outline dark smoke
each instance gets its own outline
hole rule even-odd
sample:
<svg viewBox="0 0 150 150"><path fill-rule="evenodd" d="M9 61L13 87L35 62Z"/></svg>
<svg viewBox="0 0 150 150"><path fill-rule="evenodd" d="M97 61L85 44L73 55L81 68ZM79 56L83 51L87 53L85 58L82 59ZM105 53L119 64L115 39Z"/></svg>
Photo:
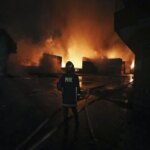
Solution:
<svg viewBox="0 0 150 150"><path fill-rule="evenodd" d="M99 21L100 25L103 24L101 25L107 24L107 21L111 19L112 21L112 15L110 15L112 10L113 4L111 0L100 0L102 1L96 0L44 0L10 0L1 0L0 5L0 24L6 28L14 34L19 38L24 39L30 39L34 42L38 42L43 40L52 35L56 37L62 33L65 28L67 28L68 24L72 18L78 17L77 20L82 19L86 19L97 18ZM112 22L110 26L109 24L109 29L112 24Z"/></svg>
<svg viewBox="0 0 150 150"><path fill-rule="evenodd" d="M29 61L33 56L36 51L32 49L36 49L37 53L42 51L40 50L47 39L51 38L53 42L57 43L61 43L62 49L59 51L63 51L64 54L67 55L68 40L74 35L71 34L75 33L76 38L81 34L88 38L84 39L91 45L93 45L93 49L99 52L99 48L105 51L107 51L114 46L120 45L121 48L125 48L125 52L127 52L126 47L116 35L114 31L113 20L113 15L115 3L115 0L12 0L0 0L0 26L6 28L10 34L14 37L18 44L18 55L21 60L23 60L23 56L26 56L25 60ZM76 34L74 30L79 30L79 34Z"/></svg>
<svg viewBox="0 0 150 150"><path fill-rule="evenodd" d="M53 0L42 0L44 1L38 0L15 0L11 1L11 0L0 1L0 24L11 31L12 32L19 38L24 39L29 39L33 41L33 42L37 42L41 41L45 39L49 36L52 35L57 37L61 29L60 27L64 27L66 20L64 16L65 16L65 7L64 3L61 2L63 1Z"/></svg>

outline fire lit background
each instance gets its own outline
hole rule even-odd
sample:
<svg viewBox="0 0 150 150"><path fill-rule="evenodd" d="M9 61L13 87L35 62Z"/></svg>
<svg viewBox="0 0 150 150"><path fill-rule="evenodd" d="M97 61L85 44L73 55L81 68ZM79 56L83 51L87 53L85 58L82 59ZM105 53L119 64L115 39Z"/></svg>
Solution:
<svg viewBox="0 0 150 150"><path fill-rule="evenodd" d="M98 62L102 59L109 58L120 58L124 61L126 61L126 67L129 68L133 67L134 55L131 51L121 40L114 31L114 13L116 10L116 0L46 0L40 1L42 0L6 0L0 3L0 16L1 20L0 25L5 27L14 39L16 40L18 49L16 54L10 58L10 61L26 66L38 66L40 60L44 53L62 56L62 65L63 67L66 61L70 60L74 63L76 68L82 68L82 58L85 57L93 59Z"/></svg>

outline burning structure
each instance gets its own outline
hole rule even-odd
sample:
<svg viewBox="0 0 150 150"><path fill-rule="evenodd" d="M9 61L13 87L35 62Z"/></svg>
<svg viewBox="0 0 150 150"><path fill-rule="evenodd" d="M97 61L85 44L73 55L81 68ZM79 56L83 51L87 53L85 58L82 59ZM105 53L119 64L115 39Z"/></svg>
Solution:
<svg viewBox="0 0 150 150"><path fill-rule="evenodd" d="M62 57L54 55L49 55L51 54L44 53L43 56L40 61L39 68L43 73L60 73L61 71Z"/></svg>
<svg viewBox="0 0 150 150"><path fill-rule="evenodd" d="M61 73L61 67L62 61L62 57L54 55L49 55L51 54L44 53L40 60L40 62L38 66L29 66L28 69L29 74L45 75L49 75Z"/></svg>
<svg viewBox="0 0 150 150"><path fill-rule="evenodd" d="M82 72L85 73L92 73L90 74L94 73L102 75L121 75L123 71L124 63L122 60L123 59L118 58L112 59L107 59L107 58L99 60L99 61L92 60L87 58L83 58L83 67Z"/></svg>
<svg viewBox="0 0 150 150"><path fill-rule="evenodd" d="M97 69L94 63L89 59L84 57L83 59L82 66L83 67L82 70L83 73L90 73L90 74L94 73L98 73Z"/></svg>
<svg viewBox="0 0 150 150"><path fill-rule="evenodd" d="M105 59L100 62L98 70L100 74L109 75L121 75L122 71L122 68L123 64L122 59L118 58L114 58L116 59Z"/></svg>

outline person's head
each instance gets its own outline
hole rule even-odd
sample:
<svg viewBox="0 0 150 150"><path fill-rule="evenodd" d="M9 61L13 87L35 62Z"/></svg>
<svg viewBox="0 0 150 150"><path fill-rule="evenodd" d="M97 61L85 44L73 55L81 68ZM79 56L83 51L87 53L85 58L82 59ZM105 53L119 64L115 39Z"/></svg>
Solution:
<svg viewBox="0 0 150 150"><path fill-rule="evenodd" d="M73 63L70 61L69 60L66 64L66 68L65 66L66 70L66 73L73 74L71 73L75 73L75 71Z"/></svg>

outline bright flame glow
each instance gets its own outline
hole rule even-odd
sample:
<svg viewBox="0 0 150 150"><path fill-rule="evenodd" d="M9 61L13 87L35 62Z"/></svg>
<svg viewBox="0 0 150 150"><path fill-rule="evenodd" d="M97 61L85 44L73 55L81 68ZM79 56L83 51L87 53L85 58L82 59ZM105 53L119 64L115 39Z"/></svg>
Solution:
<svg viewBox="0 0 150 150"><path fill-rule="evenodd" d="M68 51L69 56L68 60L73 62L73 63L75 66L75 68L82 68L82 58L83 56L78 52L77 54L77 49L75 48L69 48Z"/></svg>
<svg viewBox="0 0 150 150"><path fill-rule="evenodd" d="M92 49L87 41L79 36L78 36L74 38L70 38L68 42L68 55L66 59L65 59L62 55L63 59L62 67L66 66L64 64L68 61L74 62L73 63L75 67L76 68L80 68L78 69L82 68L82 61L83 57L93 58L96 57L96 54L93 49Z"/></svg>
<svg viewBox="0 0 150 150"><path fill-rule="evenodd" d="M81 76L79 76L79 82L80 80L79 84L82 89L83 86L83 77Z"/></svg>
<svg viewBox="0 0 150 150"><path fill-rule="evenodd" d="M63 60L61 66L63 69L65 66L65 62Z"/></svg>
<svg viewBox="0 0 150 150"><path fill-rule="evenodd" d="M131 69L133 70L135 66L135 61L133 60L131 64Z"/></svg>
<svg viewBox="0 0 150 150"><path fill-rule="evenodd" d="M18 54L20 56L18 57L22 64L26 66L38 66L39 64L40 59L43 57L43 53L52 54L52 55L61 56L62 58L62 65L60 65L64 68L67 61L72 61L76 69L78 69L82 68L82 63L83 57L86 57L90 59L98 59L98 60L106 58L120 58L124 61L129 61L126 66L128 66L126 68L131 71L134 67L134 61L131 61L134 57L133 58L133 53L132 55L126 54L122 51L125 49L120 50L120 47L111 48L111 49L107 51L104 49L100 47L95 46L93 42L92 42L87 38L91 38L91 37L86 35L78 31L77 30L70 32L72 33L71 35L73 36L69 36L68 35L67 40L62 41L58 39L53 40L51 37L47 39L43 45L37 45L36 47L30 43L22 41L18 44L20 50ZM64 41L65 45L66 46L62 46ZM25 50L30 48L30 51ZM131 63L131 62L132 62L132 66Z"/></svg>
<svg viewBox="0 0 150 150"><path fill-rule="evenodd" d="M131 75L130 73L129 80L130 83L134 81L132 73Z"/></svg>
<svg viewBox="0 0 150 150"><path fill-rule="evenodd" d="M111 59L116 58L117 58L118 55L117 52L113 51L111 53L110 51L107 55L107 57Z"/></svg>

